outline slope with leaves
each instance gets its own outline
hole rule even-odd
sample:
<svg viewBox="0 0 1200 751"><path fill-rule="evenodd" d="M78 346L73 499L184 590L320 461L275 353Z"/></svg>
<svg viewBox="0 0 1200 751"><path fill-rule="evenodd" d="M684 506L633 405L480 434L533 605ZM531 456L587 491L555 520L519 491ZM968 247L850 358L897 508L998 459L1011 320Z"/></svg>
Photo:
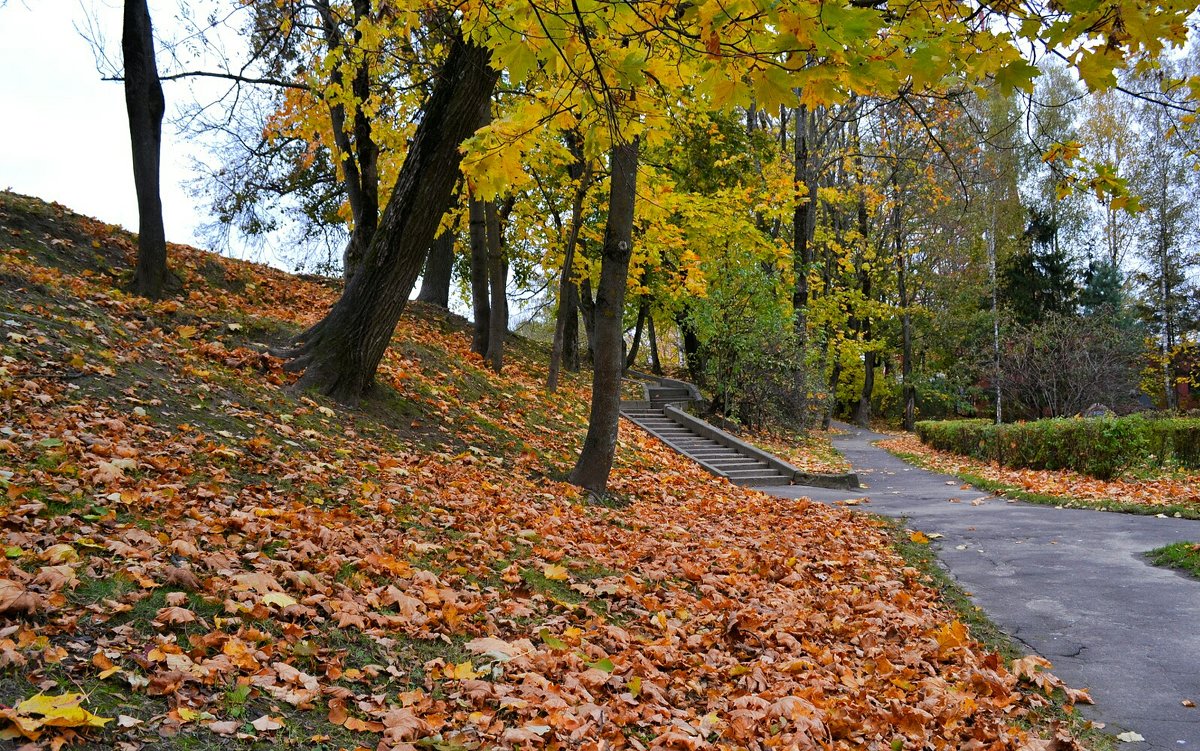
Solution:
<svg viewBox="0 0 1200 751"><path fill-rule="evenodd" d="M538 393L542 365L530 356L502 376L487 373L452 320L408 316L382 372L381 396L353 413L289 392L277 362L247 344L313 321L331 294L320 284L181 247L171 249L189 293L156 305L120 293L109 265L122 265L132 247L127 234L8 193L0 205L6 246L0 257L0 296L6 308L0 358L4 506L0 571L0 714L4 736L55 747L67 741L124 749L172 745L205 748L658 748L1071 748L1071 739L1038 740L1020 725L1046 698L1018 689L1022 675L1047 692L1058 686L1039 667L984 653L928 586L891 551L877 522L801 500L774 499L713 480L645 435L626 426L613 487L629 504L614 508L585 505L578 489L561 481L585 420L582 383L550 399Z"/></svg>

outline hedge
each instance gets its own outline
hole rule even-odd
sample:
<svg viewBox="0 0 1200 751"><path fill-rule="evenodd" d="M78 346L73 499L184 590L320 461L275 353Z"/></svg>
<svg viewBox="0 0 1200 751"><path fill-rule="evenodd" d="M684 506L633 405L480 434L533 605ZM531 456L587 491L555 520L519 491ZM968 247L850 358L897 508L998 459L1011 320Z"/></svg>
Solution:
<svg viewBox="0 0 1200 751"><path fill-rule="evenodd" d="M1045 469L1069 469L1101 479L1111 479L1133 466L1174 464L1191 469L1200 468L1200 419L1175 418L1151 419L1136 415L1127 417L1073 418L1040 420L1032 422L996 425L985 420L923 421L916 424L917 435L929 446L1016 468Z"/></svg>

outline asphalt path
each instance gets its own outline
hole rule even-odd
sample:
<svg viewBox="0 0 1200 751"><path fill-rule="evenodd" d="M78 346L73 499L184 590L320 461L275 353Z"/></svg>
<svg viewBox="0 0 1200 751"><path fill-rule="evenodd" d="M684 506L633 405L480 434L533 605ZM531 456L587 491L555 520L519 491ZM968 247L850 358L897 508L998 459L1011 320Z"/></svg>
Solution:
<svg viewBox="0 0 1200 751"><path fill-rule="evenodd" d="M886 436L842 425L845 432L832 441L858 472L864 489L845 491L796 486L760 489L781 497L807 497L827 503L866 497L858 508L866 512L907 519L908 527L943 536L933 541L944 567L998 626L1025 647L1053 662L1053 672L1074 688L1087 687L1096 705L1081 707L1084 716L1105 724L1105 733L1137 732L1146 740L1122 745L1132 750L1200 749L1200 708L1188 708L1183 702L1200 703L1200 581L1147 563L1145 552L1181 540L1200 542L1200 521L1043 506L1011 501L972 489L964 490L955 478L913 467L871 443Z"/></svg>

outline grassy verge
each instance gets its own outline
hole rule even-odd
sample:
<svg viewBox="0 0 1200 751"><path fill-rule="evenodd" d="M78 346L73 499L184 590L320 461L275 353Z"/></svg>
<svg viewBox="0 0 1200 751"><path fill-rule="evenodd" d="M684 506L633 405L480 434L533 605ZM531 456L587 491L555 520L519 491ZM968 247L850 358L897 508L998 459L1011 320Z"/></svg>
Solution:
<svg viewBox="0 0 1200 751"><path fill-rule="evenodd" d="M1162 515L1188 519L1200 519L1200 511L1193 507L1180 504L1148 505L1101 499L1086 499L1064 494L1035 493L1010 484L998 482L974 473L958 471L955 476L981 490L1036 504L1067 508L1091 509L1130 514L1155 516ZM895 456L920 468L942 473L946 471L920 455L884 447Z"/></svg>
<svg viewBox="0 0 1200 751"><path fill-rule="evenodd" d="M910 538L906 520L876 515L872 515L890 535L893 547L908 565L920 572L922 582L940 593L941 599L969 629L971 637L986 649L1001 656L1007 666L1025 654L1012 637L999 628L971 599L969 595L947 572L940 564L934 547L927 543L915 542ZM1063 694L1057 690L1048 704L1032 712L1029 718L1029 728L1042 729L1065 726L1072 735L1092 751L1112 751L1118 747L1114 738L1094 727L1092 722L1080 716L1065 704ZM1045 695L1028 689L1040 697Z"/></svg>
<svg viewBox="0 0 1200 751"><path fill-rule="evenodd" d="M1176 569L1187 573L1196 578L1200 579L1200 543L1182 541L1158 548L1147 553L1150 562L1157 566Z"/></svg>

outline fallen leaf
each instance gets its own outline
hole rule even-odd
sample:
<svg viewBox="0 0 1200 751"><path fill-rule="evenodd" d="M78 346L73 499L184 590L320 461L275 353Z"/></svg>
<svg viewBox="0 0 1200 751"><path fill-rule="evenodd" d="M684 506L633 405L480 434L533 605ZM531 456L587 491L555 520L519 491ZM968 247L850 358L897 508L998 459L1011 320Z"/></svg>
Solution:
<svg viewBox="0 0 1200 751"><path fill-rule="evenodd" d="M251 722L251 725L260 732L265 732L278 730L284 728L283 717L273 717L264 715Z"/></svg>
<svg viewBox="0 0 1200 751"><path fill-rule="evenodd" d="M283 592L270 592L262 597L261 600L265 605L283 608L298 604L297 600Z"/></svg>
<svg viewBox="0 0 1200 751"><path fill-rule="evenodd" d="M204 727L214 733L221 735L232 735L236 733L239 726L237 721L230 720L228 721L215 721L204 724Z"/></svg>

